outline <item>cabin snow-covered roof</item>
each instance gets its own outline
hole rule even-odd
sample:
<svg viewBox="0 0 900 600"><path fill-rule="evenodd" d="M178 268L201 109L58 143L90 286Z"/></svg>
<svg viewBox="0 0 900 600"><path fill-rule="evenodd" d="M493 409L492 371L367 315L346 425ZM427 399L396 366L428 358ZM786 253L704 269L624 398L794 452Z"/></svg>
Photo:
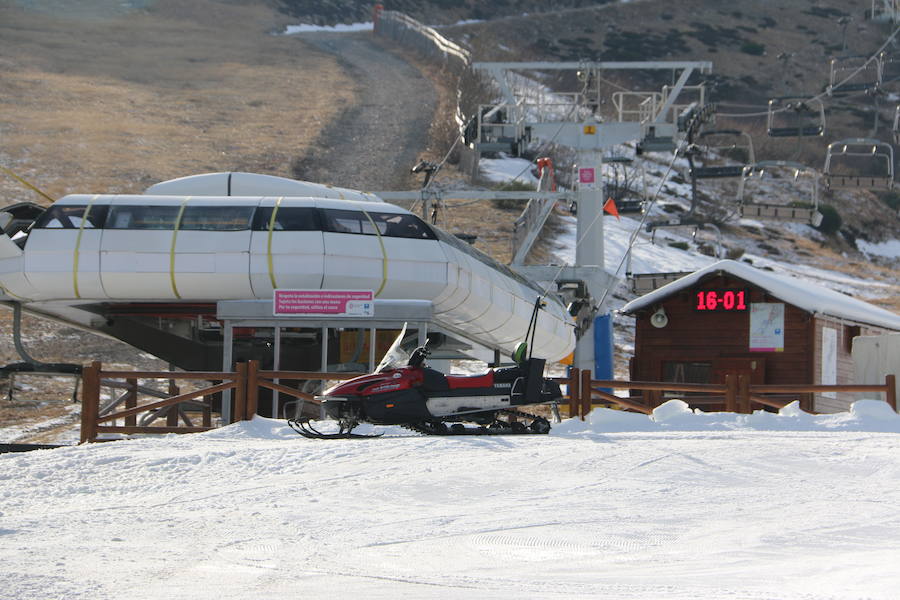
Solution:
<svg viewBox="0 0 900 600"><path fill-rule="evenodd" d="M633 314L642 309L653 306L672 294L692 286L699 281L712 274L725 273L762 288L773 297L807 311L900 331L900 315L846 295L796 278L760 270L746 264L730 260L722 260L679 279L628 303L621 309L622 313Z"/></svg>

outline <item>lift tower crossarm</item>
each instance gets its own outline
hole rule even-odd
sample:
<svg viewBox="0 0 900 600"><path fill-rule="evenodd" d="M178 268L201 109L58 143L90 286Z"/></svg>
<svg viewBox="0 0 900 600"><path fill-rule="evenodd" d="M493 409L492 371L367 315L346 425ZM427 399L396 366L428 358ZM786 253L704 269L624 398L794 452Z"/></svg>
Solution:
<svg viewBox="0 0 900 600"><path fill-rule="evenodd" d="M695 69L703 73L710 73L712 69L712 62L708 61L610 61L588 62L556 62L539 61L535 62L477 62L472 64L473 68L488 71L494 78L500 87L506 103L516 104L515 95L503 75L504 71L513 70L683 70L675 91L670 97L671 101L663 108L667 110ZM664 109L658 114L666 114Z"/></svg>

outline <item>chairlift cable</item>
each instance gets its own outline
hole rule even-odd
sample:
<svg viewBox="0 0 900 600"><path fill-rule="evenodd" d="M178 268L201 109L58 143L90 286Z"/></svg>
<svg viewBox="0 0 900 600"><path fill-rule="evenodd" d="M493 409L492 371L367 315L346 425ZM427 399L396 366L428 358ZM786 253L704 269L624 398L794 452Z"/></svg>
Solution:
<svg viewBox="0 0 900 600"><path fill-rule="evenodd" d="M860 66L837 84L830 87L837 88L843 85L867 67L874 60L878 57L900 32L900 27L896 27L890 35L874 54L873 54ZM769 112L761 113L721 113L721 116L732 118L743 118L765 116ZM808 99L811 101L821 100L828 96L828 92L824 91ZM786 107L773 112L782 112L788 109Z"/></svg>
<svg viewBox="0 0 900 600"><path fill-rule="evenodd" d="M657 189L650 201L647 208L642 215L637 228L633 231L629 241L628 246L621 259L613 276L617 277L629 255L636 241L637 237L642 229L651 209L657 200L663 187L674 167L675 162L679 156L686 148L686 144L683 142L673 153L672 159L669 163L665 172L660 179ZM608 286L600 300L599 305L602 306L604 301L611 291L612 286Z"/></svg>

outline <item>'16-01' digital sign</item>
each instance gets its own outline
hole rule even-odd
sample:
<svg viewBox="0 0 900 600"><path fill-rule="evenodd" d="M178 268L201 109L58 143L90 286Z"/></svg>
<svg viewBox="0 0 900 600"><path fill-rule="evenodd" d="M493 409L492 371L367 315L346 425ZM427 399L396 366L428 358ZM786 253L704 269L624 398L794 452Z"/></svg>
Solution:
<svg viewBox="0 0 900 600"><path fill-rule="evenodd" d="M694 296L695 302L695 309L698 311L744 311L748 310L747 299L747 291L742 289L714 289L710 290L702 290L695 292Z"/></svg>

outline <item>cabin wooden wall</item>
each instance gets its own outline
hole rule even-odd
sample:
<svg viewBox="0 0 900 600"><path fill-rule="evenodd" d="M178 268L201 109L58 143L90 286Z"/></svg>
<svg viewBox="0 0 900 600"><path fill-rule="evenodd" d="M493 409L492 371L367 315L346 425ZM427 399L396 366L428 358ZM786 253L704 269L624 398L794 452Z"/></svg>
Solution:
<svg viewBox="0 0 900 600"><path fill-rule="evenodd" d="M823 346L824 333L826 329L834 330L836 339L835 368L836 384L855 384L855 369L851 353L853 337L860 335L880 335L891 331L886 329L827 316L817 316L815 320L814 332L815 344L811 364L813 375L812 383L829 383L823 380L823 354L825 350ZM850 404L862 396L850 393L815 394L814 410L818 412L837 412L848 411Z"/></svg>
<svg viewBox="0 0 900 600"><path fill-rule="evenodd" d="M632 377L636 380L659 381L663 375L663 362L669 360L706 360L736 358L759 361L764 372L753 378L755 383L809 383L813 374L809 358L812 333L812 315L790 304L785 304L785 347L783 352L753 352L749 351L750 337L750 318L749 303L762 302L781 302L769 296L766 292L743 281L725 275L710 279L692 288L669 296L661 304L670 318L665 328L654 328L649 321L658 306L642 311L636 319L635 354ZM749 292L746 311L698 311L695 307L697 290L745 289Z"/></svg>

